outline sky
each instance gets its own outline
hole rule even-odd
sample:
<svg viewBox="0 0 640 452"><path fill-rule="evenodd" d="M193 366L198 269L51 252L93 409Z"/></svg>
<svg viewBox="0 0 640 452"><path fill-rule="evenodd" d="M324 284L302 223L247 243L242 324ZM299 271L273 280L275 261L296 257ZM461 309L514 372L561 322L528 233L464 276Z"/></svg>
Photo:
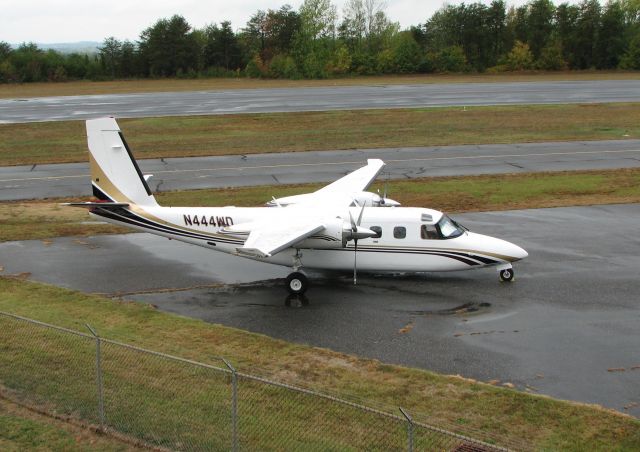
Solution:
<svg viewBox="0 0 640 452"><path fill-rule="evenodd" d="M229 20L235 30L243 28L249 18L259 9L278 9L288 2L296 11L303 0L147 0L0 0L0 40L14 44L23 42L58 43L85 41L102 41L107 37L113 36L121 40L136 40L142 30L153 24L158 19L178 14L183 15L193 27L200 28L209 24ZM444 4L442 0L386 0L386 13L392 20L400 22L402 28L423 23ZM341 15L345 0L332 0ZM508 5L522 5L526 0L507 0ZM448 4L456 4L461 2L453 0ZM479 0L488 4L491 0ZM468 4L476 0L467 0Z"/></svg>

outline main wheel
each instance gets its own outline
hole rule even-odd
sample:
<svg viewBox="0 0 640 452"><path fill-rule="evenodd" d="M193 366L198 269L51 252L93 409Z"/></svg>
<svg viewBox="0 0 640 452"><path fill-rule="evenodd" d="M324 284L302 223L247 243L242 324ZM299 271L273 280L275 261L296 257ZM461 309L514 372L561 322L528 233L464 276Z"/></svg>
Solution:
<svg viewBox="0 0 640 452"><path fill-rule="evenodd" d="M511 282L514 278L514 273L513 269L504 269L499 272L499 275L500 281L505 282Z"/></svg>
<svg viewBox="0 0 640 452"><path fill-rule="evenodd" d="M303 273L299 272L292 272L286 279L286 284L288 291L292 294L303 294L308 288L309 283L307 277Z"/></svg>

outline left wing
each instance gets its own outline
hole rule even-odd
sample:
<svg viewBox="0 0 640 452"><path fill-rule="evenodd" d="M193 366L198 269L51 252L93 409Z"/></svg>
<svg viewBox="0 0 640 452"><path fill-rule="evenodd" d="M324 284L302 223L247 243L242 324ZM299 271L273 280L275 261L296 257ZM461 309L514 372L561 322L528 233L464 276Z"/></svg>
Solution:
<svg viewBox="0 0 640 452"><path fill-rule="evenodd" d="M371 185L385 165L383 161L379 159L367 159L367 166L362 167L354 171L326 186L312 193L296 195L275 199L267 203L268 206L274 206L282 207L293 204L298 205L308 203L316 203L321 200L336 205L350 205L357 196L364 191Z"/></svg>
<svg viewBox="0 0 640 452"><path fill-rule="evenodd" d="M367 165L355 171L314 192L314 194L337 193L350 193L364 191L371 185L382 169L385 165L383 161L379 159L367 159Z"/></svg>
<svg viewBox="0 0 640 452"><path fill-rule="evenodd" d="M224 229L230 232L235 230L250 229L251 231L248 238L242 247L236 248L236 251L240 254L256 257L269 257L299 242L324 229L325 225L318 219L307 219L294 222L288 221L274 223L272 222L265 222L249 224L240 224Z"/></svg>

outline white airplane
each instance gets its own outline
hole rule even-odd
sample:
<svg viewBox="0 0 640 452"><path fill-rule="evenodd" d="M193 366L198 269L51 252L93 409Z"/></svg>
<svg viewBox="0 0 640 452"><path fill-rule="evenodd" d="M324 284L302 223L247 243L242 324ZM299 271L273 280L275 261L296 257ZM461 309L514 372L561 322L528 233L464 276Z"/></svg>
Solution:
<svg viewBox="0 0 640 452"><path fill-rule="evenodd" d="M86 121L93 193L99 201L66 204L72 206L88 208L91 214L105 221L211 249L263 262L292 267L293 271L286 279L287 289L294 294L305 293L309 283L302 269L352 270L355 284L358 269L373 272L434 272L463 270L491 266L497 268L501 281L512 281L514 276L512 263L528 256L527 252L515 244L499 239L471 232L441 212L427 208L400 207L396 201L366 191L385 164L379 159L369 159L367 165L312 193L272 200L267 207L165 207L158 205L147 183L148 176L142 174L114 118L102 118Z"/></svg>

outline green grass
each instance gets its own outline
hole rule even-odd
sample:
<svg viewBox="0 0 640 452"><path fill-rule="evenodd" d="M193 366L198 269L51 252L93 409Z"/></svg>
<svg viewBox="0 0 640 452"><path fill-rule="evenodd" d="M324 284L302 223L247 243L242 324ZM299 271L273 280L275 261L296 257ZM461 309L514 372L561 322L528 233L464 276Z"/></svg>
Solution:
<svg viewBox="0 0 640 452"><path fill-rule="evenodd" d="M627 416L597 407L560 401L421 370L400 367L317 348L298 345L235 329L159 312L149 305L114 301L46 285L0 277L0 309L79 330L86 330L84 323L90 323L102 336L218 365L217 356L225 356L241 371L260 374L386 407L404 406L416 417L487 438L502 438L504 443L542 450L637 450L640 446L640 422ZM133 410L127 418L108 414L109 421L120 425L121 430L140 436L152 426L160 435L154 441L169 446L187 437L210 441L212 431L222 432L219 442L228 436L228 406L221 402L225 398L216 390L229 389L228 379L156 358L147 357L105 345L106 390L109 414L119 408ZM270 441L283 437L280 447L300 449L322 445L329 450L343 450L351 440L363 448L372 448L377 441L387 450L395 447L403 430L396 425L383 423L375 416L346 409L338 409L332 404L241 380L241 432L245 447L270 449L279 447ZM71 414L78 413L94 418L92 355L89 340L61 338L54 334L0 319L1 327L0 377L5 385L40 395L33 398L43 404L47 398ZM45 355L36 350L42 346L51 352ZM186 408L182 420L174 416ZM48 372L44 382L37 375Z"/></svg>
<svg viewBox="0 0 640 452"><path fill-rule="evenodd" d="M450 212L482 211L582 205L640 202L640 169L620 169L620 170L517 174L505 175L428 178L408 181L402 180L388 182L389 196L407 206L422 206ZM92 222L85 209L63 207L58 204L66 200L55 199L46 201L0 203L0 242L13 240L40 239L62 236L84 236L108 233L124 233L132 230L107 224ZM173 206L261 206L273 196L280 197L314 191L323 184L284 185L222 189L190 190L161 193L156 196L160 205ZM383 189L384 183L378 183L371 190Z"/></svg>
<svg viewBox="0 0 640 452"><path fill-rule="evenodd" d="M140 450L107 436L101 436L79 427L41 415L23 408L5 400L0 400L0 450L8 452L19 452L27 450L48 451L89 451L94 450L117 451Z"/></svg>
<svg viewBox="0 0 640 452"><path fill-rule="evenodd" d="M524 142L640 138L640 103L610 104L471 107L464 110L460 107L407 109L280 113L124 119L118 122L138 158L162 158L188 156L223 155L338 149L507 143ZM84 123L79 121L15 124L0 124L0 165L37 164L87 161L87 155Z"/></svg>

